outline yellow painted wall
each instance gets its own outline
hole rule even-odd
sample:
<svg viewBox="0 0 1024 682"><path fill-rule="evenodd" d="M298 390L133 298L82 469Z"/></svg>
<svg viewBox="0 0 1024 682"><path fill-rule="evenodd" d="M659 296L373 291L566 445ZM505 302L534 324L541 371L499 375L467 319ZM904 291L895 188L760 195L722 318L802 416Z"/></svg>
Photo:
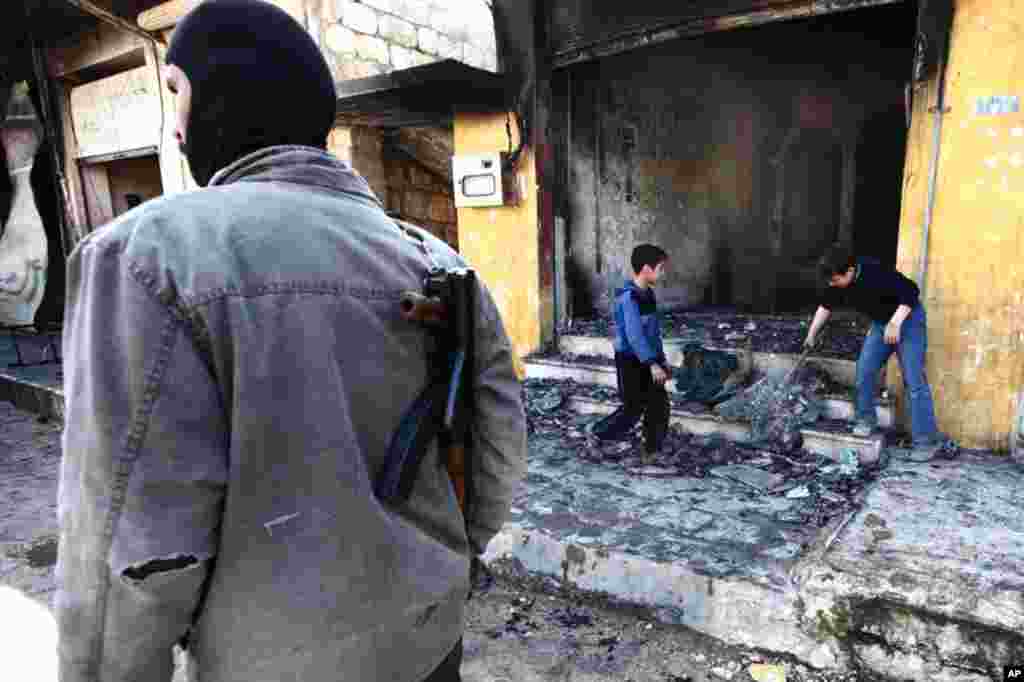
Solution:
<svg viewBox="0 0 1024 682"><path fill-rule="evenodd" d="M976 98L998 95L1024 95L1024 42L1020 41L1024 18L1024 3L1016 0L957 0L946 79L946 105L950 111L943 119L935 205L927 251L927 273L924 298L929 319L928 375L932 386L940 429L967 446L1006 450L1011 443L1024 386L1024 183L1024 112L996 115L977 115ZM908 147L897 265L900 270L920 282L920 261L933 135L933 116L927 109L935 105L937 81L916 96ZM898 369L890 373L892 387L898 390L901 380Z"/></svg>
<svg viewBox="0 0 1024 682"><path fill-rule="evenodd" d="M490 289L501 312L505 326L519 358L539 349L542 342L542 320L546 319L542 305L539 259L538 215L534 153L528 147L521 156L519 166L520 186L527 190L519 205L490 208L458 208L459 250ZM508 149L505 114L460 114L456 118L454 126L455 155L503 151ZM526 376L521 362L516 365L520 378ZM519 144L513 125L513 145Z"/></svg>

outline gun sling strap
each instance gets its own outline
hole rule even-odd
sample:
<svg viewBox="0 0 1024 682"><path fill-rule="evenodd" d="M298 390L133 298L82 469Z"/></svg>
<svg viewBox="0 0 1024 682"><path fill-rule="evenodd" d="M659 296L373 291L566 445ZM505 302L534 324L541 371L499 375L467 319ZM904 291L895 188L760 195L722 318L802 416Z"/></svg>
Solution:
<svg viewBox="0 0 1024 682"><path fill-rule="evenodd" d="M448 467L465 519L471 501L472 475L470 443L452 445L453 432L445 426L452 426L451 414L460 395L449 390L464 361L472 366L472 357L457 358L457 353L439 343L429 357L428 384L404 414L389 444L388 464L375 482L375 492L382 501L393 503L404 503L411 493L421 461L431 442L437 439L439 451L449 453ZM425 240L413 226L394 220L395 224L408 239L415 243L426 259L429 269L425 282L433 276L445 271L438 263ZM471 392L474 378L471 372L462 374L458 393ZM462 429L467 441L471 438L471 427ZM457 451L462 455L459 462L452 462L452 455ZM470 336L475 332L471 324L469 331Z"/></svg>

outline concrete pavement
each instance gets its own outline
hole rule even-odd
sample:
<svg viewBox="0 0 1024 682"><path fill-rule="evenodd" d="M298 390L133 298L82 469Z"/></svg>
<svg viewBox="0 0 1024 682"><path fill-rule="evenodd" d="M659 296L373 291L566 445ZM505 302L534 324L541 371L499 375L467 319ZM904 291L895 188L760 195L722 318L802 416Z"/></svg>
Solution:
<svg viewBox="0 0 1024 682"><path fill-rule="evenodd" d="M826 485L811 498L799 496L786 482L773 479L758 455L741 465L726 465L704 478L681 477L670 471L640 468L627 459L614 465L587 461L564 440L532 438L528 476L509 523L488 549L486 559L499 569L553 577L577 589L602 594L615 601L649 607L663 623L686 625L726 642L791 655L814 667L915 680L988 680L1006 664L1024 662L1024 517L1020 510L1024 469L993 453L963 453L953 460L921 464L902 461L898 449L888 449L888 465L846 513L829 517L823 528L807 521L829 493ZM56 365L16 369L0 366L0 399L49 416L62 415L63 405ZM13 361L13 349L0 339L0 361Z"/></svg>
<svg viewBox="0 0 1024 682"><path fill-rule="evenodd" d="M663 622L683 624L729 643L788 653L819 669L861 670L907 680L988 680L1005 665L1024 661L1024 518L1018 506L1024 471L1006 458L987 453L965 454L956 459L919 464L892 458L887 469L867 489L859 506L820 529L792 523L807 500L788 498L784 489L759 492L727 477L680 479L637 476L582 461L550 444L532 447L529 475L510 522L488 549L488 560L502 559L533 573L556 576L580 588L604 593L627 602L651 606Z"/></svg>

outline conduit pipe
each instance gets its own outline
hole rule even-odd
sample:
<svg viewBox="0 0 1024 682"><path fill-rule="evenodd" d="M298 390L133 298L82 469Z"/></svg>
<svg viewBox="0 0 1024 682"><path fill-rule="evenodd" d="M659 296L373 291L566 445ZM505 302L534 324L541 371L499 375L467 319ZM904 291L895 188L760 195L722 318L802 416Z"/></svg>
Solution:
<svg viewBox="0 0 1024 682"><path fill-rule="evenodd" d="M930 162L928 192L922 235L919 271L919 279L920 299L924 302L928 264L928 250L930 231L936 197L936 190L941 141L942 119L945 113L945 87L946 55L948 47L948 37L940 52L939 63L936 105L930 110L933 114L933 129L932 152Z"/></svg>

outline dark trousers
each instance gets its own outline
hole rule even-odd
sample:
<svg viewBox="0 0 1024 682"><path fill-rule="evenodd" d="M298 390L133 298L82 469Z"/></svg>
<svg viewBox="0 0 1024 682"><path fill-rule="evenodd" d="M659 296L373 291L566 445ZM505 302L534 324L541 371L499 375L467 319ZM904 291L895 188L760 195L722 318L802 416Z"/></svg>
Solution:
<svg viewBox="0 0 1024 682"><path fill-rule="evenodd" d="M463 641L461 638L446 658L423 682L461 682L460 670L463 653Z"/></svg>
<svg viewBox="0 0 1024 682"><path fill-rule="evenodd" d="M594 429L594 435L603 440L619 440L627 433L643 418L643 431L644 445L647 452L652 453L659 451L666 436L669 418L669 401L664 385L659 386L653 380L650 367L642 363L632 354L617 353L615 357L619 394L623 404L613 413L597 424Z"/></svg>

